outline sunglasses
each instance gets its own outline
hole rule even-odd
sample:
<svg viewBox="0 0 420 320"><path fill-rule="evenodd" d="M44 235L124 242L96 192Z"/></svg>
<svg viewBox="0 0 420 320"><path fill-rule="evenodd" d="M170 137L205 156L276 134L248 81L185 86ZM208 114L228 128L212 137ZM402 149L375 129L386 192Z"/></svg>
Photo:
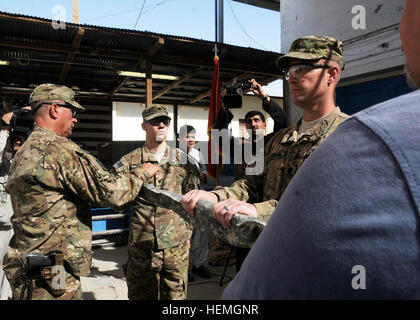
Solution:
<svg viewBox="0 0 420 320"><path fill-rule="evenodd" d="M321 68L326 69L331 68L331 66L327 64L304 63L298 63L300 64L291 65L285 68L283 72L285 76L285 80L289 80L291 75L295 78L299 78L301 77L307 72L314 68Z"/></svg>
<svg viewBox="0 0 420 320"><path fill-rule="evenodd" d="M161 122L162 123L166 126L169 126L171 119L166 117L159 117L152 119L146 122L154 126L159 126Z"/></svg>
<svg viewBox="0 0 420 320"><path fill-rule="evenodd" d="M60 104L56 103L56 105L67 108L71 109L73 118L75 118L77 113L77 109L70 105L66 104Z"/></svg>

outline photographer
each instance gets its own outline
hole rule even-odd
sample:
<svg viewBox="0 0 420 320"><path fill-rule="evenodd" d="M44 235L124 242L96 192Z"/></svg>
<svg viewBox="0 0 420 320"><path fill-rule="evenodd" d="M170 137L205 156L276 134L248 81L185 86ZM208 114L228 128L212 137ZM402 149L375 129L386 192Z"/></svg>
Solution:
<svg viewBox="0 0 420 320"><path fill-rule="evenodd" d="M215 128L220 130L226 128L234 116L229 109L230 105L237 107L240 103L238 98L242 99L241 90L236 93L237 88L248 89L256 96L262 100L262 107L271 117L274 121L274 128L273 132L267 135L258 135L258 130L266 130L266 119L262 112L255 110L249 111L245 116L245 129L252 130L252 134L247 138L242 137L238 138L231 137L230 144L230 154L232 158L234 154L235 145L241 146L243 163L235 164L235 171L234 180L237 181L245 177L245 171L248 165L245 161L244 151L247 145L251 145L252 155L263 155L264 151L264 147L275 133L287 127L287 117L280 105L269 97L264 91L262 87L254 78L245 83L229 87L223 90L221 94L223 102L222 109L216 122ZM242 248L236 247L236 272L238 272L249 250L248 248ZM264 143L260 144L256 143L258 139L264 139ZM257 150L257 145L262 146L261 150ZM249 165L253 166L254 164Z"/></svg>
<svg viewBox="0 0 420 320"><path fill-rule="evenodd" d="M255 79L250 79L251 85L250 89L254 94L256 96L262 100L262 106L263 110L267 112L274 121L274 128L272 133L266 136L266 143L268 138L275 134L274 133L279 131L287 127L287 117L280 105L275 101L270 98L264 91L262 87ZM253 129L252 125L250 129ZM247 119L245 116L245 120ZM247 126L249 125L247 122Z"/></svg>
<svg viewBox="0 0 420 320"><path fill-rule="evenodd" d="M239 86L245 89L249 88L254 94L256 96L262 100L262 109L267 112L274 121L274 131L264 137L264 145L267 144L271 137L277 132L287 127L287 117L280 105L269 97L264 91L262 87L254 78ZM232 137L230 142L231 148L230 152L231 158L234 154L235 144L243 146L248 143L252 144L253 155L256 155L256 143L257 139L262 137L257 136L257 130L266 130L266 120L262 112L255 110L251 110L245 116L245 128L248 130L252 130L252 135L247 138L236 138ZM222 102L223 100L222 109L216 121L215 129L221 130L227 128L233 118L233 114L229 109L231 103L237 104L236 97L230 98L236 94L231 93L238 85L232 87L228 87L221 92ZM235 169L235 181L241 179L245 176L245 170L248 165L244 162L241 164L236 164ZM245 159L243 155L241 159ZM242 93L240 90L238 94ZM242 152L244 149L242 146Z"/></svg>

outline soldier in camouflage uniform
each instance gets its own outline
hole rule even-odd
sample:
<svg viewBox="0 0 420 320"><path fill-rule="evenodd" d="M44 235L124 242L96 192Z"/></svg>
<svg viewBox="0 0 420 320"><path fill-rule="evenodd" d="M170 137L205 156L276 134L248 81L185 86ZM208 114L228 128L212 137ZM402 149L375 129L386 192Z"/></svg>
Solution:
<svg viewBox="0 0 420 320"><path fill-rule="evenodd" d="M196 202L200 199L206 199L217 203L214 207L213 216L220 221L225 228L229 228L232 215L237 214L243 214L259 218L266 221L270 218L280 198L293 176L301 165L328 135L332 133L347 116L335 106L334 97L334 92L344 65L342 57L343 53L343 43L333 38L324 36L308 36L295 40L292 44L289 53L279 58L278 65L283 71L290 86L292 101L299 107L303 109L303 117L293 126L282 130L274 135L264 149L264 171L261 175L247 176L243 179L234 182L231 187L218 187L211 192L193 191L183 196L183 207L193 216Z"/></svg>
<svg viewBox="0 0 420 320"><path fill-rule="evenodd" d="M173 211L160 207L156 207L146 200L140 194L136 199L136 205L131 208L131 223L128 244L128 260L126 272L129 299L133 300L176 299L186 299L187 295L188 267L190 245L189 240L192 234L192 220L186 220ZM181 160L182 155L180 150L167 146L166 137L170 121L167 111L163 106L152 106L144 109L142 127L146 134L146 140L145 145L122 157L114 166L115 171L120 174L129 172L141 164L150 162L159 166L160 170L151 181L158 188L182 194L199 187L199 173L195 165L191 162Z"/></svg>
<svg viewBox="0 0 420 320"><path fill-rule="evenodd" d="M4 262L4 268L11 285L14 299L19 299L24 284L23 265L26 254L31 253L46 254L51 250L60 250L63 254L63 265L65 269L65 290L57 290L52 281L55 277L50 266L36 273L33 283L32 299L81 299L82 295L79 276L89 276L91 261L91 220L90 205L107 206L121 206L133 200L143 185L157 172L158 168L150 164L141 168L136 168L133 173L129 173L116 177L108 173L96 159L67 138L72 132L73 127L77 120L75 116L76 112L85 109L74 100L74 91L64 86L49 84L43 84L34 89L29 99L34 115L36 127L15 156L6 188L11 197L15 215L11 218L14 231Z"/></svg>

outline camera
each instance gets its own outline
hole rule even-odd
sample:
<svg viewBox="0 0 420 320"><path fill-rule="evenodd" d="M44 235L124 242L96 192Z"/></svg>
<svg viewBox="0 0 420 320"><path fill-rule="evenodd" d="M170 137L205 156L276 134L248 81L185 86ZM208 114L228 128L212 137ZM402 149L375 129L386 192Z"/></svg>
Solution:
<svg viewBox="0 0 420 320"><path fill-rule="evenodd" d="M228 86L225 87L226 91L226 93L222 100L226 108L241 108L242 106L242 100L243 90L245 90L250 89L252 85L251 84L250 82L240 82L242 83L238 83Z"/></svg>
<svg viewBox="0 0 420 320"><path fill-rule="evenodd" d="M24 265L24 269L27 271L34 271L41 270L46 267L53 266L57 263L56 259L57 255L62 255L62 252L59 250L50 250L48 254L36 253L30 253L26 255Z"/></svg>

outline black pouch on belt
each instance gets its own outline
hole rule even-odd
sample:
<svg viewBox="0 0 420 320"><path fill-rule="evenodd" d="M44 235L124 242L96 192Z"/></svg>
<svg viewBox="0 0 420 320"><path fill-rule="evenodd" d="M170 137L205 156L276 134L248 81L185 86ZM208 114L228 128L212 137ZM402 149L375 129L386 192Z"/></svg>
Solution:
<svg viewBox="0 0 420 320"><path fill-rule="evenodd" d="M61 251L50 251L49 254L52 260L54 260L54 265L44 267L41 271L41 275L43 280L47 284L51 291L54 296L57 297L65 293L66 291L66 274L63 263L64 257Z"/></svg>

